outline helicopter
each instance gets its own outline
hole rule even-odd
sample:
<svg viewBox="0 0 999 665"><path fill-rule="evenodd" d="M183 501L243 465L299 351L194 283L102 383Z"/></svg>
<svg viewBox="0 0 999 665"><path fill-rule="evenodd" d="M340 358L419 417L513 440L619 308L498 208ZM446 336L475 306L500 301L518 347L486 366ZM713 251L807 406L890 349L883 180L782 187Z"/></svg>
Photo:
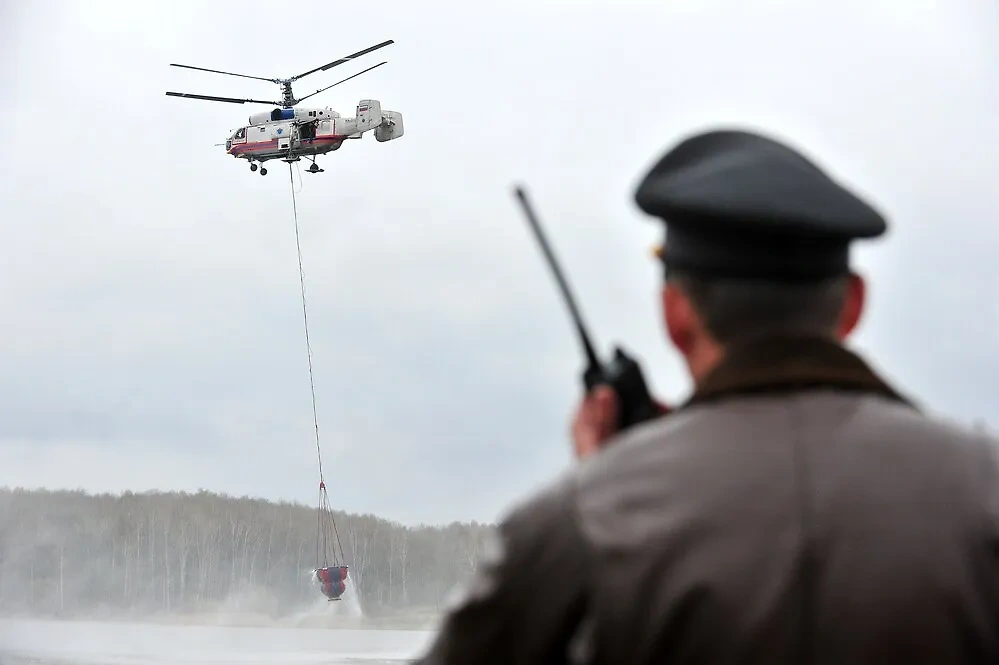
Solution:
<svg viewBox="0 0 999 665"><path fill-rule="evenodd" d="M259 171L262 176L268 173L263 163L273 159L280 159L290 164L304 158L311 160L310 173L324 172L316 163L316 157L339 149L346 140L359 139L367 132L373 130L377 142L391 141L404 135L402 113L382 109L380 101L371 99L360 100L356 107L354 117L345 117L328 106L321 108L294 108L302 101L385 64L384 61L300 98L296 98L292 89L292 83L310 74L327 70L394 43L394 40L388 40L289 78L267 78L173 63L171 66L266 81L280 85L282 96L281 102L252 99L243 99L167 91L166 95L171 96L237 104L251 103L274 106L273 110L251 114L247 124L233 131L223 144L227 153L238 159L247 159L251 171Z"/></svg>

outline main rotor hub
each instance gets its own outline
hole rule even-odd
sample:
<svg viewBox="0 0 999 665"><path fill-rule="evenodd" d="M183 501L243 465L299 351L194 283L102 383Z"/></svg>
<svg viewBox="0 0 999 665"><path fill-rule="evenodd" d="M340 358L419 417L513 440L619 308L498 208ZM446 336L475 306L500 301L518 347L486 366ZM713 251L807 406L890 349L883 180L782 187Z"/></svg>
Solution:
<svg viewBox="0 0 999 665"><path fill-rule="evenodd" d="M282 103L285 108L290 108L297 103L292 90L292 81L289 79L284 79L279 81L279 85L281 86L282 98Z"/></svg>

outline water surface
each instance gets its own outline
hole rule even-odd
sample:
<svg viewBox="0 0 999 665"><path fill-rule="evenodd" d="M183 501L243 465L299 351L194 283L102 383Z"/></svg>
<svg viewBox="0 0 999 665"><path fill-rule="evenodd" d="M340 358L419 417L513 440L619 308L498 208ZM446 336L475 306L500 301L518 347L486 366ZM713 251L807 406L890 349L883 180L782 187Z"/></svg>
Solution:
<svg viewBox="0 0 999 665"><path fill-rule="evenodd" d="M285 665L323 664L328 665L370 665L407 662L417 656L429 641L433 632L422 630L380 630L321 628L245 627L68 621L22 620L0 620L0 665Z"/></svg>

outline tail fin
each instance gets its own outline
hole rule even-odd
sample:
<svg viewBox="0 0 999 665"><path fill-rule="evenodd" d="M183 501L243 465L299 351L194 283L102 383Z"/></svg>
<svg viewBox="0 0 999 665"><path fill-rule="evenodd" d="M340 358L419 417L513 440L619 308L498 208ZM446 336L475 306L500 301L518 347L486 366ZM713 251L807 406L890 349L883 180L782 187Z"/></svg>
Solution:
<svg viewBox="0 0 999 665"><path fill-rule="evenodd" d="M380 102L376 100L361 100L358 104L356 109L357 131L362 132L376 128L382 121L382 114Z"/></svg>
<svg viewBox="0 0 999 665"><path fill-rule="evenodd" d="M382 142L393 140L403 136L404 132L403 118L401 113L394 111L382 111L382 123L375 129L374 134L377 141Z"/></svg>

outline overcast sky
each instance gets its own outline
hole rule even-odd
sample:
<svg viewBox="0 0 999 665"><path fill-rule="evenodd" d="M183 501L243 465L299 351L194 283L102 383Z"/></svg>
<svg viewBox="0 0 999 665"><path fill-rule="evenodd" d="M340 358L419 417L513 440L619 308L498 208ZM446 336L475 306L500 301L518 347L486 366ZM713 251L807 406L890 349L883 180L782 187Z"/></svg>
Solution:
<svg viewBox="0 0 999 665"><path fill-rule="evenodd" d="M295 84L299 97L387 58L388 64L308 100L352 116L357 100L371 98L404 114L406 136L380 145L370 134L319 161L325 173L296 175L324 467L334 506L412 523L494 518L515 499L569 465L567 424L579 394L580 355L565 309L509 189L513 181L526 181L603 351L618 340L641 358L655 390L669 401L685 397L690 386L662 331L656 301L659 273L648 252L661 230L636 210L631 196L640 176L663 151L687 133L721 124L757 127L793 142L889 214L891 234L856 253L858 264L871 281L871 308L854 345L904 390L942 416L999 423L999 279L996 178L999 168L999 12L993 0L907 1L648 0L644 2L473 2L80 2L3 2L0 41L4 179L0 179L0 484L110 490L199 489L316 503L318 478L288 168L276 162L264 178L214 146L261 107L166 97L165 90L269 99L280 94L274 84L168 67L175 62L266 77L290 76L391 37L395 45Z"/></svg>

